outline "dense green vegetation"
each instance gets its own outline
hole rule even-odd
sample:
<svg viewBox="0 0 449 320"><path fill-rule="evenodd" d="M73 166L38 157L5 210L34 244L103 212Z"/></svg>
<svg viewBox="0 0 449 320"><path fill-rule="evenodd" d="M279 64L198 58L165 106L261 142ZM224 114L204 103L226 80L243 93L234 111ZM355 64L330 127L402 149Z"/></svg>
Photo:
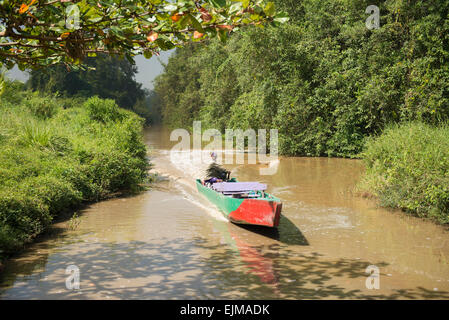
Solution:
<svg viewBox="0 0 449 320"><path fill-rule="evenodd" d="M26 85L29 89L40 92L47 93L53 93L63 97L87 97L98 96L105 99L112 99L121 107L132 111L144 118L147 125L158 120L157 113L153 112L155 108L154 93L142 88L142 85L135 80L135 76L137 72L137 67L128 60L116 57L103 55L97 55L99 56L86 58L84 69L73 69L61 64L56 65L43 69L31 70L29 79Z"/></svg>
<svg viewBox="0 0 449 320"><path fill-rule="evenodd" d="M118 107L114 100L95 97L59 99L29 91L22 90L22 84L15 82L6 84L5 92L0 98L0 257L15 251L44 231L54 218L63 211L76 207L84 202L100 200L120 192L136 192L147 179L148 160L141 133L143 119L131 112Z"/></svg>
<svg viewBox="0 0 449 320"><path fill-rule="evenodd" d="M401 125L395 125L386 129L380 137L368 140L363 156L367 168L367 172L360 186L362 190L368 190L378 197L383 206L403 209L418 216L431 218L443 223L449 223L449 126L435 127L420 123L409 123Z"/></svg>
<svg viewBox="0 0 449 320"><path fill-rule="evenodd" d="M278 7L289 12L292 21L279 27L251 28L233 35L226 45L216 40L179 50L169 61L164 74L157 79L155 89L162 102L162 114L164 123L177 127L190 127L194 119L203 121L203 125L219 129L230 128L279 128L280 152L288 155L329 156L353 156L362 151L365 137L380 134L388 124L414 120L436 125L449 119L449 2L438 0L415 1L315 0L276 0ZM380 29L368 30L365 25L367 5L380 6Z"/></svg>
<svg viewBox="0 0 449 320"><path fill-rule="evenodd" d="M449 222L449 131L446 124L449 118L449 2L437 0L414 1L314 0L276 0L276 5L290 14L290 22L279 27L249 28L238 34L234 34L228 43L222 44L217 40L180 49L169 61L164 73L157 78L155 90L160 99L163 122L174 127L190 128L193 120L203 120L203 128L213 127L222 131L226 128L279 129L280 151L285 155L364 157L369 170L362 186L370 193L378 196L382 205L404 209L420 216L432 217L441 222ZM380 29L369 30L365 24L369 14L364 12L369 5L377 5L380 9Z"/></svg>
<svg viewBox="0 0 449 320"><path fill-rule="evenodd" d="M137 67L127 60L104 55L97 55L99 56L87 58L85 62L85 69L73 69L61 64L42 69L31 70L30 74L30 78L27 84L29 88L42 92L57 93L70 97L75 96L89 97L97 95L101 98L114 99L120 107L130 109L135 105L138 100L144 98L144 92L140 83L135 82L135 76L137 72Z"/></svg>

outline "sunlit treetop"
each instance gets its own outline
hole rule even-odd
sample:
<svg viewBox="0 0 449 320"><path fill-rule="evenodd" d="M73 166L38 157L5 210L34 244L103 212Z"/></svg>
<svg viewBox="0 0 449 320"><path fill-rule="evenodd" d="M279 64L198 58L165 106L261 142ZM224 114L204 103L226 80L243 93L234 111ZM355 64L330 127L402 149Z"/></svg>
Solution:
<svg viewBox="0 0 449 320"><path fill-rule="evenodd" d="M12 1L0 0L0 64L10 69L17 64L21 70L31 67L36 67L62 63L73 66L81 63L86 56L94 56L98 53L105 53L123 56L131 60L133 56L141 54L148 58L162 50L168 50L182 46L191 41L200 41L218 36L221 40L225 41L230 32L236 31L243 26L252 25L261 27L268 23L276 24L285 22L289 19L285 13L277 12L273 3L265 0L145 0L84 0L80 1L60 0L26 0Z"/></svg>

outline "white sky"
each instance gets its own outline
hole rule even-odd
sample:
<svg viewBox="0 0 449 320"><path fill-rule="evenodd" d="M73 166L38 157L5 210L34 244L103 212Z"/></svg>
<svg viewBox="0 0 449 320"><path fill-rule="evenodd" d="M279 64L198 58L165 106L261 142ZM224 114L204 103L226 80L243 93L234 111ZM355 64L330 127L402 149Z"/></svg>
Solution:
<svg viewBox="0 0 449 320"><path fill-rule="evenodd" d="M136 81L142 83L144 88L153 89L153 81L156 76L163 72L163 67L159 61L160 59L163 63L167 63L169 56L175 51L173 50L165 52L161 52L160 56L158 57L153 56L150 60L146 59L142 56L135 57L136 64L138 68L138 71L136 75ZM15 79L25 82L29 77L28 73L20 71L16 66L13 69L7 72L7 77L11 79Z"/></svg>

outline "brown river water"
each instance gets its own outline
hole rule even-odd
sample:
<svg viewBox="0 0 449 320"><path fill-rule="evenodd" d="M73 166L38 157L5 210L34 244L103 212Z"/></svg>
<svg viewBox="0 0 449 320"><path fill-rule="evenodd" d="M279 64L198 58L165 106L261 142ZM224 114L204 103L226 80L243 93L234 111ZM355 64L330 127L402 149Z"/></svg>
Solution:
<svg viewBox="0 0 449 320"><path fill-rule="evenodd" d="M355 196L352 191L363 171L363 164L356 160L321 158L279 158L277 174L261 176L258 169L266 164L248 164L227 166L240 181L258 181L268 184L269 192L281 198L283 205L283 215L278 230L238 226L226 221L218 210L196 191L194 178L202 176L206 164L197 165L187 160L191 154L180 152L176 158L169 155L174 142L169 141L169 131L157 127L145 131L145 139L149 147L153 173L158 173L158 181L150 190L136 196L112 199L91 205L79 212L78 226L71 229L68 221L55 223L49 233L7 262L0 276L0 299L449 299L449 231L444 227L395 211L378 208L374 202ZM66 289L66 268L74 264L79 269L80 289ZM378 286L367 288L367 267L373 265L379 269Z"/></svg>

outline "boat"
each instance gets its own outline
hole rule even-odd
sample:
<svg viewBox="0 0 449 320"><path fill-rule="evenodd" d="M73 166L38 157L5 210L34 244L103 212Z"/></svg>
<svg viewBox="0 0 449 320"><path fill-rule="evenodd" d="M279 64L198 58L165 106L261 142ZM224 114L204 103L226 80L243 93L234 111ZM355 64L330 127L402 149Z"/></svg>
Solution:
<svg viewBox="0 0 449 320"><path fill-rule="evenodd" d="M280 199L270 194L265 192L267 185L256 182L239 182L234 178L230 179L218 180L220 182L209 183L200 179L196 179L197 190L206 197L211 202L216 205L228 220L237 224L256 225L270 227L277 227L279 224L282 207Z"/></svg>

